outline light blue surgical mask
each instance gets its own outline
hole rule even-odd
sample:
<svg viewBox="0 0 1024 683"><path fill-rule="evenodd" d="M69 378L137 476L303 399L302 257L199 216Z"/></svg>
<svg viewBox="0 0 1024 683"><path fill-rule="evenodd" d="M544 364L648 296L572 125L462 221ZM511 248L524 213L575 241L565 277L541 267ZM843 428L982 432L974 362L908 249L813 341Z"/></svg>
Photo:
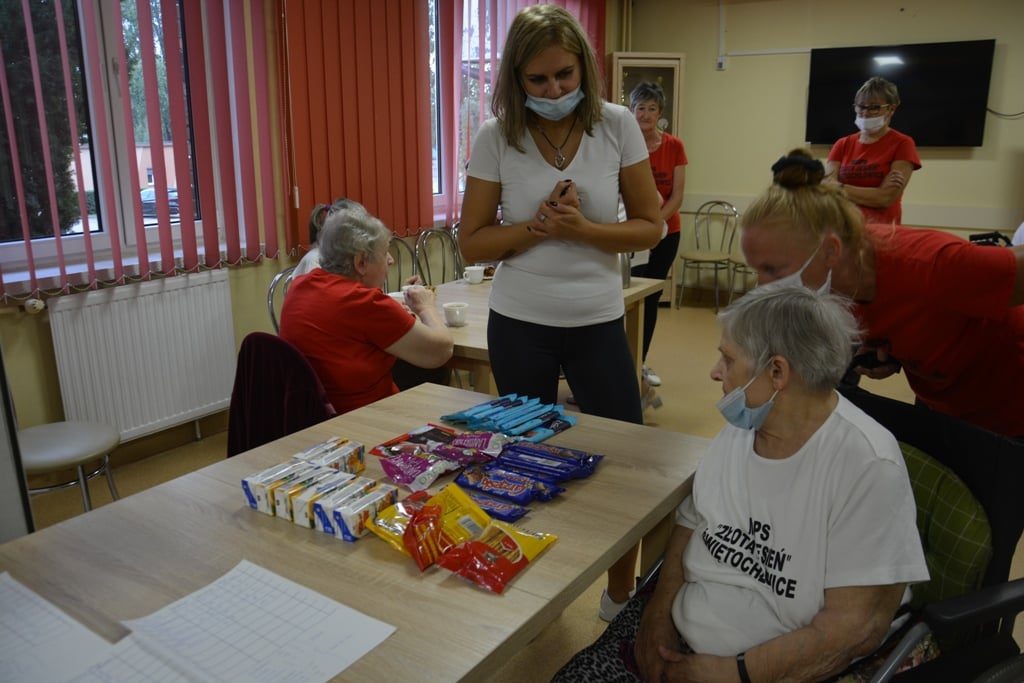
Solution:
<svg viewBox="0 0 1024 683"><path fill-rule="evenodd" d="M802 278L802 274L821 249L821 244L820 244L811 255L799 269L795 272L771 282L766 286L775 287L800 286L807 287ZM825 282L817 291L820 294L826 294L830 292L832 271L830 269L827 274Z"/></svg>
<svg viewBox="0 0 1024 683"><path fill-rule="evenodd" d="M555 121L561 120L573 112L584 97L581 87L577 87L576 89L556 99L540 98L527 95L525 106L546 120Z"/></svg>
<svg viewBox="0 0 1024 683"><path fill-rule="evenodd" d="M726 420L734 426L741 429L756 430L762 426L774 404L774 400L778 393L778 389L763 405L754 408L748 407L746 399L746 390L760 374L759 370L746 384L731 391L720 399L715 405Z"/></svg>

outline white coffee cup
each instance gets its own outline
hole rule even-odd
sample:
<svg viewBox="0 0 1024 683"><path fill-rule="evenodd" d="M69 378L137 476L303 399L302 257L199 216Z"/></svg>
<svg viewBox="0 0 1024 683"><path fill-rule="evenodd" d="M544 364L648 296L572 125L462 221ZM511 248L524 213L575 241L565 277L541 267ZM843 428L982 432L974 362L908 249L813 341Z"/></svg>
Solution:
<svg viewBox="0 0 1024 683"><path fill-rule="evenodd" d="M478 284L483 281L485 268L484 266L467 266L465 269L466 280L471 284Z"/></svg>
<svg viewBox="0 0 1024 683"><path fill-rule="evenodd" d="M450 327L459 327L467 324L466 316L469 304L462 302L450 302L443 304L443 308L446 322Z"/></svg>

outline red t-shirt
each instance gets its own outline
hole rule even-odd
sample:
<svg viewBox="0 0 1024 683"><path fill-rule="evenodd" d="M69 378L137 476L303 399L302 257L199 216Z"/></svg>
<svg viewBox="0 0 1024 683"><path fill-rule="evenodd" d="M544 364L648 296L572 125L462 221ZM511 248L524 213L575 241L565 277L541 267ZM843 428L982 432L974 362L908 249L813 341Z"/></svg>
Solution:
<svg viewBox="0 0 1024 683"><path fill-rule="evenodd" d="M415 320L403 307L380 290L318 268L292 281L281 313L280 336L298 348L308 359L319 377L334 408L340 414L368 404L398 392L390 374L396 358L384 350L401 338L413 327Z"/></svg>
<svg viewBox="0 0 1024 683"><path fill-rule="evenodd" d="M875 248L876 292L873 302L857 304L856 313L865 331L865 343L885 347L901 362L913 392L929 407L1004 435L1024 436L1024 306L1010 306L1016 274L1016 259L1011 249L976 245L941 231L872 224L868 230Z"/></svg>
<svg viewBox="0 0 1024 683"><path fill-rule="evenodd" d="M915 170L921 169L921 162L912 138L891 128L888 133L874 143L866 144L860 142L860 132L839 139L833 146L827 160L839 163L838 179L840 183L858 187L875 188L879 187L895 161L909 161ZM859 206L865 217L865 221L871 223L899 224L902 220L901 201L898 199L886 209L873 207Z"/></svg>
<svg viewBox="0 0 1024 683"><path fill-rule="evenodd" d="M667 133L663 133L660 147L650 154L650 161L656 185L663 203L671 196L674 182L675 167L684 166L688 163L683 143L680 139ZM672 234L680 231L680 217L677 211L667 221L668 227L667 234Z"/></svg>

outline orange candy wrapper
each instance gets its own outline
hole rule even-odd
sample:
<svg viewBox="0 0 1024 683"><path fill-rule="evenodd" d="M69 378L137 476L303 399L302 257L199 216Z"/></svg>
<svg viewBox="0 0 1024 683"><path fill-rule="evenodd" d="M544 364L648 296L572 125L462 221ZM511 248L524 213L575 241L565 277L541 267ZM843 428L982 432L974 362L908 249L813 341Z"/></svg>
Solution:
<svg viewBox="0 0 1024 683"><path fill-rule="evenodd" d="M437 560L437 564L497 594L502 594L509 581L558 538L554 535L530 531L499 521L493 521L478 538L459 543L446 550Z"/></svg>

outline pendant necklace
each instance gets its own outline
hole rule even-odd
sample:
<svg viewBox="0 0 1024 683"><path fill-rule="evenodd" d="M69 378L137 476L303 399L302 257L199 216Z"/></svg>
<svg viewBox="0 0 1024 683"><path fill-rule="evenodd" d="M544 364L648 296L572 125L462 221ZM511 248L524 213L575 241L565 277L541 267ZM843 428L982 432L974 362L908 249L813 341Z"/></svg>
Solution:
<svg viewBox="0 0 1024 683"><path fill-rule="evenodd" d="M537 129L541 134L545 140L555 151L554 162L557 169L562 170L566 163L566 158L561 151L568 141L574 129L578 117L574 116L573 122L565 138L560 145L555 145L538 124Z"/></svg>

